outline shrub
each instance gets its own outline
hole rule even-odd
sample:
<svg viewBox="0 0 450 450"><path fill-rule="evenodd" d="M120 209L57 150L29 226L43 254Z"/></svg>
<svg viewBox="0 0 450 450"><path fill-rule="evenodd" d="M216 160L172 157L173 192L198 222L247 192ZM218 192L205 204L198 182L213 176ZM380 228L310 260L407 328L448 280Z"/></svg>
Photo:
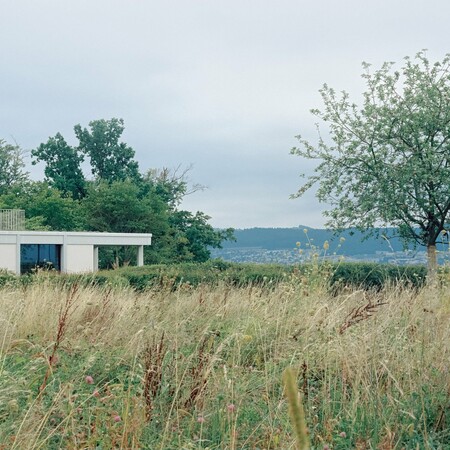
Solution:
<svg viewBox="0 0 450 450"><path fill-rule="evenodd" d="M331 286L336 289L343 286L355 288L374 289L380 290L388 284L402 284L411 287L419 288L423 286L426 280L427 271L425 266L402 266L372 263L366 263L341 263L334 266L330 282Z"/></svg>
<svg viewBox="0 0 450 450"><path fill-rule="evenodd" d="M20 278L6 272L0 273L0 286L7 284L25 284L44 279L50 279L68 286L75 282L83 286L128 286L138 291L159 287L174 289L182 285L195 287L201 284L216 286L222 283L237 287L251 285L271 288L284 281L291 280L297 276L308 280L308 284L319 283L330 288L334 293L343 288L374 289L379 290L388 285L400 283L409 287L419 288L424 285L427 273L425 266L401 266L372 263L361 263L345 262L335 263L325 260L288 266L279 264L235 263L220 260L211 260L204 263L161 264L138 267L130 266L83 275L69 274L59 275L55 272L43 272L36 275L25 275Z"/></svg>

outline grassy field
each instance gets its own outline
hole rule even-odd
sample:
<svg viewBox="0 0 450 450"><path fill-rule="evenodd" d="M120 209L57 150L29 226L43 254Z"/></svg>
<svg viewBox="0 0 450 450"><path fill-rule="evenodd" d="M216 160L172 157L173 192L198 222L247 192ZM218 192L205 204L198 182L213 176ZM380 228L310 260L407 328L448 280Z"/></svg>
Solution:
<svg viewBox="0 0 450 450"><path fill-rule="evenodd" d="M0 291L0 449L295 449L296 440L283 387L283 371L289 366L295 370L298 394L304 407L309 444L316 449L448 449L450 440L450 289L433 287L411 290L394 285L375 292L354 289L332 294L318 281L292 277L275 285L238 287L223 283L216 286L179 284L178 289L159 287L139 292L127 287L63 285L44 275L25 285L5 284Z"/></svg>

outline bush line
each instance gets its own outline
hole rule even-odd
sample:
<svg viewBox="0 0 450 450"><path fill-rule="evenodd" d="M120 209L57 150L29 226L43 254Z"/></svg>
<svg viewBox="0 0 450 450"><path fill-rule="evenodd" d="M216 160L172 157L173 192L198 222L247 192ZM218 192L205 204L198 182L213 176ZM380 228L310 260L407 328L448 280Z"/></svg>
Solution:
<svg viewBox="0 0 450 450"><path fill-rule="evenodd" d="M388 285L400 283L408 287L419 288L425 284L427 273L426 266L402 266L372 263L358 263L348 262L332 263L325 261L318 264L313 262L289 266L273 264L239 263L228 262L221 260L211 260L204 263L161 264L138 267L123 267L115 270L103 271L82 275L47 273L48 277L54 278L56 282L70 285L75 281L84 285L107 285L130 287L138 291L143 291L150 288L163 287L175 289L181 286L206 284L214 286L222 283L234 286L245 286L250 284L269 287L301 277L309 278L315 276L327 283L332 291L336 291L344 288L373 289L379 290ZM34 275L25 275L18 277L4 271L0 276L0 286L7 285L26 285L36 281L41 278Z"/></svg>

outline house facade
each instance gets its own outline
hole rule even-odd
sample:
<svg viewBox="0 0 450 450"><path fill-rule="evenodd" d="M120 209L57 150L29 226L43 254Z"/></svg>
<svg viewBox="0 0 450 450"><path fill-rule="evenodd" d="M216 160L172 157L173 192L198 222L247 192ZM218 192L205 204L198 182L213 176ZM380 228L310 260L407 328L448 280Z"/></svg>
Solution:
<svg viewBox="0 0 450 450"><path fill-rule="evenodd" d="M98 267L98 248L102 246L137 246L137 265L141 267L144 263L144 246L151 245L152 234L116 233L87 232L19 231L0 231L0 269L11 271L19 275L30 270L30 268L38 266L48 266L65 273L83 273L96 271Z"/></svg>

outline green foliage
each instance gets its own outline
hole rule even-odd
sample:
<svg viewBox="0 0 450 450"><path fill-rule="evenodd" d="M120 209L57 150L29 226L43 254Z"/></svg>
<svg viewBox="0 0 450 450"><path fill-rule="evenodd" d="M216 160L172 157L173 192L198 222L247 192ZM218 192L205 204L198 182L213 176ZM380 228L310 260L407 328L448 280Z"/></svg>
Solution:
<svg viewBox="0 0 450 450"><path fill-rule="evenodd" d="M292 149L292 153L306 158L320 160L314 174L296 194L301 195L313 185L318 184L317 198L332 205L332 209L328 213L329 225L336 228L356 227L365 231L380 223L397 228L404 239L432 248L430 252L432 269L436 263L434 249L448 220L450 208L450 145L448 141L450 130L450 55L445 56L442 61L431 64L423 52L419 52L414 60L405 57L404 66L398 71L393 70L394 63L386 63L378 70L371 74L369 63L364 65L364 77L367 87L361 108L351 102L348 94L344 91L339 95L326 84L320 90L325 109L311 112L328 125L332 145L319 135L318 145L314 146L299 136L300 147Z"/></svg>
<svg viewBox="0 0 450 450"><path fill-rule="evenodd" d="M203 189L203 186L196 184L189 186L188 174L192 167L189 167L183 170L178 167L172 170L165 168L160 170L156 169L151 169L147 171L143 177L143 187L149 189L155 189L156 194L162 198L168 205L171 210L176 210L185 196Z"/></svg>
<svg viewBox="0 0 450 450"><path fill-rule="evenodd" d="M26 223L27 229L38 230L71 231L84 229L84 217L80 204L77 200L73 200L70 196L66 196L56 189L50 188L46 182L28 182L19 189L15 189L6 194L0 196L0 207L13 209L16 208L25 210L27 219Z"/></svg>
<svg viewBox="0 0 450 450"><path fill-rule="evenodd" d="M282 281L287 279L293 269L282 265L267 265L230 263L220 260L210 260L203 263L187 262L176 264L154 264L140 267L132 266L126 266L111 270L101 271L94 273L81 275L71 274L48 274L57 283L67 284L78 283L84 286L97 285L128 286L139 291L160 287L164 288L175 289L180 286L194 287L201 285L216 286L220 285L239 286L257 285L272 288Z"/></svg>
<svg viewBox="0 0 450 450"><path fill-rule="evenodd" d="M31 162L34 165L41 161L46 163L45 172L46 180L50 186L55 188L65 194L69 194L75 199L82 199L85 195L85 179L80 165L84 159L83 155L78 152L76 148L69 146L61 134L57 133L54 137L50 137L46 143L42 143L37 149L32 150L31 154L35 159Z"/></svg>
<svg viewBox="0 0 450 450"><path fill-rule="evenodd" d="M175 289L181 286L189 286L193 287L201 285L216 286L221 285L236 286L240 287L252 285L272 289L283 283L299 285L304 293L316 290L320 286L335 294L346 289L357 289L380 290L393 285L398 285L418 289L424 286L428 270L423 266L399 266L369 263L362 263L316 264L312 263L290 266L271 264L232 263L221 260L210 260L203 263L188 262L177 264L156 264L140 267L125 266L111 271L102 271L87 275L62 275L56 279L64 283L77 281L85 285L102 285L107 284L125 286L129 286L139 291L160 287Z"/></svg>
<svg viewBox="0 0 450 450"><path fill-rule="evenodd" d="M193 213L186 211L175 211L170 217L169 222L173 230L172 237L174 240L176 258L174 262L192 261L199 262L206 262L210 257L210 252L209 248L220 248L222 241L233 239L233 229L221 230L215 230L207 221L211 218L202 212Z"/></svg>
<svg viewBox="0 0 450 450"><path fill-rule="evenodd" d="M180 168L172 170L165 168L161 170L149 170L139 184L142 195L155 195L162 199L167 206L168 227L162 232L154 229L154 245L146 251L145 260L147 264L158 263L184 262L188 261L203 262L210 259L210 248L220 248L223 241L234 239L232 228L225 230L215 230L208 222L210 217L202 212L193 213L178 209L180 203L185 196L203 188L198 185L189 186L187 175L190 169L189 167L180 173Z"/></svg>
<svg viewBox="0 0 450 450"><path fill-rule="evenodd" d="M88 189L86 198L82 201L82 208L85 216L88 229L95 231L134 233L152 233L153 243L151 247L145 249L145 263L194 261L199 262L206 261L210 257L209 247L218 247L224 239L231 239L233 230L216 231L208 223L209 217L199 211L195 214L170 208L169 204L158 194L157 185L148 185L145 181L138 184L128 180L109 183L103 182L91 184ZM135 249L110 250L101 249L100 257L100 267L107 267L114 263L120 265L135 259L134 253Z"/></svg>
<svg viewBox="0 0 450 450"><path fill-rule="evenodd" d="M145 250L147 260L153 255L162 252L167 252L166 247L171 244L164 239L169 233L169 217L167 204L155 193L154 189L146 190L144 195L141 187L129 180L108 183L103 181L89 185L88 194L82 203L82 207L86 218L87 229L94 231L129 233L152 233L153 239L153 245ZM103 268L109 267L113 264L120 265L136 259L136 248L99 248L99 265ZM170 255L168 259L174 256Z"/></svg>
<svg viewBox="0 0 450 450"><path fill-rule="evenodd" d="M46 189L40 189L41 184L31 183L21 190L7 191L0 201L6 207L20 207L25 209L28 230L87 230L104 232L151 233L153 238L151 247L145 249L144 259L147 264L165 262L206 261L210 256L209 248L218 248L225 239L232 239L233 230L217 231L208 223L210 217L201 212L192 213L178 209L183 197L200 189L199 184L190 186L187 177L190 167L182 171L179 167L172 171L168 169L156 170L151 168L143 177L139 172L138 164L134 159L134 150L126 144L120 141L124 128L123 120L114 118L110 120L94 120L89 123L89 129L76 125L74 129L79 142L77 147L70 147L59 132L32 152L34 165L40 161L45 162ZM128 264L136 258L136 248L99 248L99 250L99 264L101 268L114 267ZM96 178L92 181L86 181L80 167L86 155L89 159L92 173Z"/></svg>
<svg viewBox="0 0 450 450"><path fill-rule="evenodd" d="M337 289L345 286L353 288L374 289L381 289L387 286L400 283L405 286L420 288L425 284L427 271L425 266L400 266L389 264L363 263L341 263L334 266L331 272L330 283L333 288Z"/></svg>
<svg viewBox="0 0 450 450"><path fill-rule="evenodd" d="M79 141L78 150L89 156L93 175L102 180L110 182L127 180L127 178L135 180L140 178L138 167L138 163L133 159L135 154L134 150L123 142L119 142L124 130L124 123L122 119L115 118L108 120L94 120L89 123L90 130L83 128L79 124L74 127L75 134Z"/></svg>
<svg viewBox="0 0 450 450"><path fill-rule="evenodd" d="M154 232L159 235L164 219L164 214L167 208L163 201L156 195L149 194L144 197L141 196L139 187L129 179L124 181L116 181L109 184L104 181L90 185L87 196L83 202L83 208L86 214L88 229L94 231L132 233L149 233Z"/></svg>
<svg viewBox="0 0 450 450"><path fill-rule="evenodd" d="M128 267L119 269L115 274L111 273L111 277L118 276L125 278L132 287L138 289L149 288L155 286L172 286L175 288L181 285L197 286L201 284L216 286L223 283L238 286L245 286L250 284L261 285L274 285L286 277L286 269L284 266L270 265L265 266L253 264L239 264L227 263L225 264L221 261L210 260L210 261L203 263L163 264L140 267Z"/></svg>

